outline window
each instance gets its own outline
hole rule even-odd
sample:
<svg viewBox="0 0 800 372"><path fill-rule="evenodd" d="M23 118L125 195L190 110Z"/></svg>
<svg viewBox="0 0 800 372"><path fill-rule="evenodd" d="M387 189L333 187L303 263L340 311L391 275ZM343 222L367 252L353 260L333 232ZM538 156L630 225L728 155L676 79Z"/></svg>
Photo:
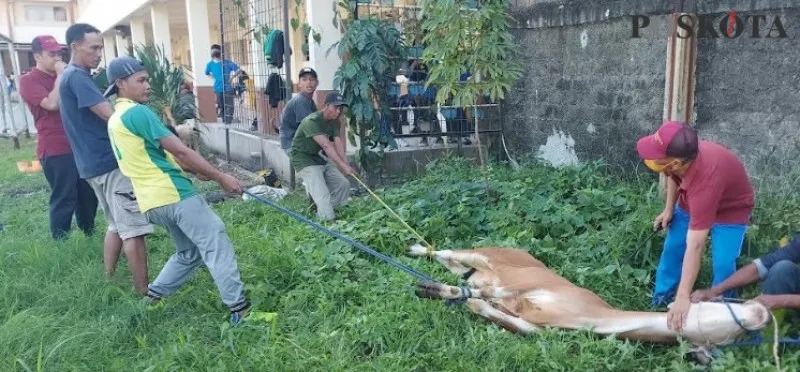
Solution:
<svg viewBox="0 0 800 372"><path fill-rule="evenodd" d="M29 22L68 22L66 8L59 6L31 5L24 5L25 13L25 19Z"/></svg>

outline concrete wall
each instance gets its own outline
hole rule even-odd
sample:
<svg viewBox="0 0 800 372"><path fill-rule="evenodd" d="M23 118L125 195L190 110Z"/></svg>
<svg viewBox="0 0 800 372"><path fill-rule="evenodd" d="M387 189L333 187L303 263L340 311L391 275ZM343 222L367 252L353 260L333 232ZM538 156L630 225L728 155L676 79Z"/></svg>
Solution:
<svg viewBox="0 0 800 372"><path fill-rule="evenodd" d="M556 165L564 165L601 157L612 163L626 165L634 158L636 137L656 126L663 115L666 38L654 36L665 26L665 17L651 16L651 26L641 32L647 36L640 39L631 38L630 15L640 13L666 13L667 7L663 1L632 2L614 1L550 1L518 1L513 8L513 31L519 43L525 70L523 77L511 94L505 129L512 152L518 154L533 154Z"/></svg>
<svg viewBox="0 0 800 372"><path fill-rule="evenodd" d="M737 15L767 15L767 23L761 26L760 38L752 38L752 26L749 22L745 30L746 34L734 39L720 38L715 39L705 38L698 39L698 47L696 105L696 125L702 137L723 143L743 158L752 174L766 173L779 174L800 166L799 154L800 136L800 69L797 62L800 58L800 2L794 8L776 9L790 1L758 1L740 5L702 6L700 12L707 13L725 11L730 6L736 6ZM775 16L779 16L789 38L765 38ZM772 35L779 35L776 29Z"/></svg>
<svg viewBox="0 0 800 372"><path fill-rule="evenodd" d="M230 160L254 172L271 167L288 190L290 184L291 170L288 157L280 147L280 141L275 136L264 136L254 133L231 129L229 133L230 149ZM436 159L452 154L458 154L472 159L476 165L479 164L478 146L470 146L462 149L450 148L430 148L387 152L381 163L385 175L416 174L423 173L427 164ZM200 131L200 140L208 149L224 158L226 154L226 147L225 126L221 124L201 124L197 126ZM358 163L354 151L348 150L346 155L350 165L359 172ZM483 148L484 156L488 156L485 145ZM352 186L357 186L356 181L351 179ZM299 188L300 180L297 180ZM370 179L377 182L382 181Z"/></svg>
<svg viewBox="0 0 800 372"><path fill-rule="evenodd" d="M536 154L539 158L561 164L602 158L614 165L626 167L639 163L634 146L638 137L656 128L662 120L664 100L667 41L667 14L672 12L672 1L574 0L518 0L513 7L513 31L521 47L526 74L512 92L508 111L507 138L515 154ZM703 138L718 141L732 149L743 158L752 174L765 161L785 163L797 156L796 145L800 137L800 71L796 63L800 54L800 3L788 0L734 1L701 1L696 11L701 14L715 13L724 14L734 10L740 15L767 14L767 23L761 26L762 37L767 32L775 15L780 16L789 38L751 39L752 23L745 24L746 37L736 38L698 39L695 109L695 123ZM641 38L632 38L631 15L649 15L650 25L641 31Z"/></svg>

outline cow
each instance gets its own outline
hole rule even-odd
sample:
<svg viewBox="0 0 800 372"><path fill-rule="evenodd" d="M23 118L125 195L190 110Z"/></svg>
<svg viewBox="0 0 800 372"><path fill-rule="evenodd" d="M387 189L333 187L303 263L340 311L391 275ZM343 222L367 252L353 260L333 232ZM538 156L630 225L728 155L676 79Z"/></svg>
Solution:
<svg viewBox="0 0 800 372"><path fill-rule="evenodd" d="M625 311L616 309L590 290L577 286L550 269L523 249L486 247L466 250L430 250L416 243L409 248L410 255L418 257L430 256L453 273L462 276L469 286L461 287L434 282L422 281L417 284L416 295L423 298L455 300L464 300L471 311L516 334L527 335L548 327L570 330L587 329L599 335L614 335L617 339L669 344L678 343L679 336L697 347L715 347L732 343L749 331L760 330L770 322L771 314L765 306L755 301L740 303L700 302L692 304L683 330L679 333L668 329L666 312Z"/></svg>

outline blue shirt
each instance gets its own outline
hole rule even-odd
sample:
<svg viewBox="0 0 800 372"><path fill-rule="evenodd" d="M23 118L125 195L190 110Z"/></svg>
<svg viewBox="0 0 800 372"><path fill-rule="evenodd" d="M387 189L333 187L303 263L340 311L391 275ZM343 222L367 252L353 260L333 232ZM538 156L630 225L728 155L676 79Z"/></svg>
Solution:
<svg viewBox="0 0 800 372"><path fill-rule="evenodd" d="M230 81L231 73L239 70L239 66L233 62L227 59L223 61L216 61L212 60L208 62L205 71L205 75L212 74L214 81L214 93L220 93L230 91L233 89Z"/></svg>
<svg viewBox="0 0 800 372"><path fill-rule="evenodd" d="M91 77L88 70L70 63L61 77L59 97L59 108L65 132L73 152L78 170L81 178L88 179L105 174L119 168L112 151L108 133L107 122L92 112L89 108L106 101L101 92Z"/></svg>

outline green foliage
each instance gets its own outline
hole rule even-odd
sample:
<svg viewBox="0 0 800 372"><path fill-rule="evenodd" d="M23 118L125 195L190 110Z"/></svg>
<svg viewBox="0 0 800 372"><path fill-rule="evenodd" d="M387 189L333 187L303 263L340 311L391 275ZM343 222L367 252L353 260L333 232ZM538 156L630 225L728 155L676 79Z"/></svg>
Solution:
<svg viewBox="0 0 800 372"><path fill-rule="evenodd" d="M511 0L491 0L481 1L475 9L468 9L466 0L419 0L423 8L422 19L423 40L425 47L423 60L429 67L429 75L426 86L435 85L438 89L436 101L445 105L452 97L452 104L458 106L475 105L479 96L489 96L492 101L500 101L522 75L522 68L514 52L517 47L509 31L507 9ZM467 84L460 82L460 75L468 71L473 75Z"/></svg>
<svg viewBox="0 0 800 372"><path fill-rule="evenodd" d="M317 45L320 45L321 41L321 33L313 29L306 21L306 17L305 13L301 14L300 9L303 4L304 0L294 0L295 6L295 13L293 18L291 18L290 23L292 30L296 32L299 28L302 22L302 32L303 36L301 49L307 59L309 56L309 37L310 35Z"/></svg>
<svg viewBox="0 0 800 372"><path fill-rule="evenodd" d="M361 149L358 156L363 168L368 168L370 163L374 161L376 155L369 150L381 145L385 145L391 142L389 135L381 135L378 130L379 118L390 115L390 109L386 98L391 84L402 62L407 55L407 48L401 34L391 22L373 19L357 19L349 23L340 41L331 48L338 46L338 53L343 62L335 74L334 85L343 95L349 106L348 113L351 133L358 133L361 141Z"/></svg>
<svg viewBox="0 0 800 372"><path fill-rule="evenodd" d="M253 202L233 201L214 206L235 246L242 279L257 311L278 312L276 325L258 320L230 329L227 311L207 269L199 267L182 288L164 301L164 308L148 310L133 292L124 256L115 278L106 279L101 265L104 224L101 212L97 220L97 234L88 238L75 231L66 241L54 242L49 238L47 210L48 190L43 174L18 174L15 161L35 158L35 141L22 139L23 150L13 151L9 141L0 141L0 238L0 371L482 371L689 371L698 370L681 357L687 346L663 346L598 337L590 332L546 329L530 337L518 337L470 312L465 306L447 308L443 303L414 297L412 278L274 210ZM616 307L631 310L648 309L654 269L646 260L625 258L637 250L656 260L664 237L656 236L648 253L640 247L664 201L656 198L652 174L637 182L621 182L600 163L557 170L529 163L518 172L494 165L490 174L504 202L493 206L482 202L484 194L473 163L456 157L432 164L426 176L393 189L376 190L395 210L440 249L464 249L481 245L522 247L569 280L593 290ZM345 206L333 228L438 279L458 285L459 278L431 260L404 257L405 249L415 239L367 195ZM739 264L774 248L779 237L798 228L797 188L760 196L753 231ZM771 345L728 349L711 371L773 371ZM159 227L147 240L151 281L175 250L165 231ZM780 348L781 361L786 371L800 370L800 349ZM292 194L280 204L304 212L307 200ZM201 189L215 189L214 183L198 183ZM703 262L703 273L710 272L709 261ZM753 295L758 287L752 286L745 295ZM711 279L704 274L701 286Z"/></svg>
<svg viewBox="0 0 800 372"><path fill-rule="evenodd" d="M160 115L163 122L171 124L173 118L180 125L183 119L198 117L195 101L191 99L181 99L181 87L188 78L182 68L172 63L171 59L167 57L163 49L159 46L136 46L135 51L137 59L142 62L150 77L151 93L147 105Z"/></svg>
<svg viewBox="0 0 800 372"><path fill-rule="evenodd" d="M108 88L109 84L108 79L105 68L100 68L95 72L97 73L93 76L93 80L97 87L103 92Z"/></svg>

